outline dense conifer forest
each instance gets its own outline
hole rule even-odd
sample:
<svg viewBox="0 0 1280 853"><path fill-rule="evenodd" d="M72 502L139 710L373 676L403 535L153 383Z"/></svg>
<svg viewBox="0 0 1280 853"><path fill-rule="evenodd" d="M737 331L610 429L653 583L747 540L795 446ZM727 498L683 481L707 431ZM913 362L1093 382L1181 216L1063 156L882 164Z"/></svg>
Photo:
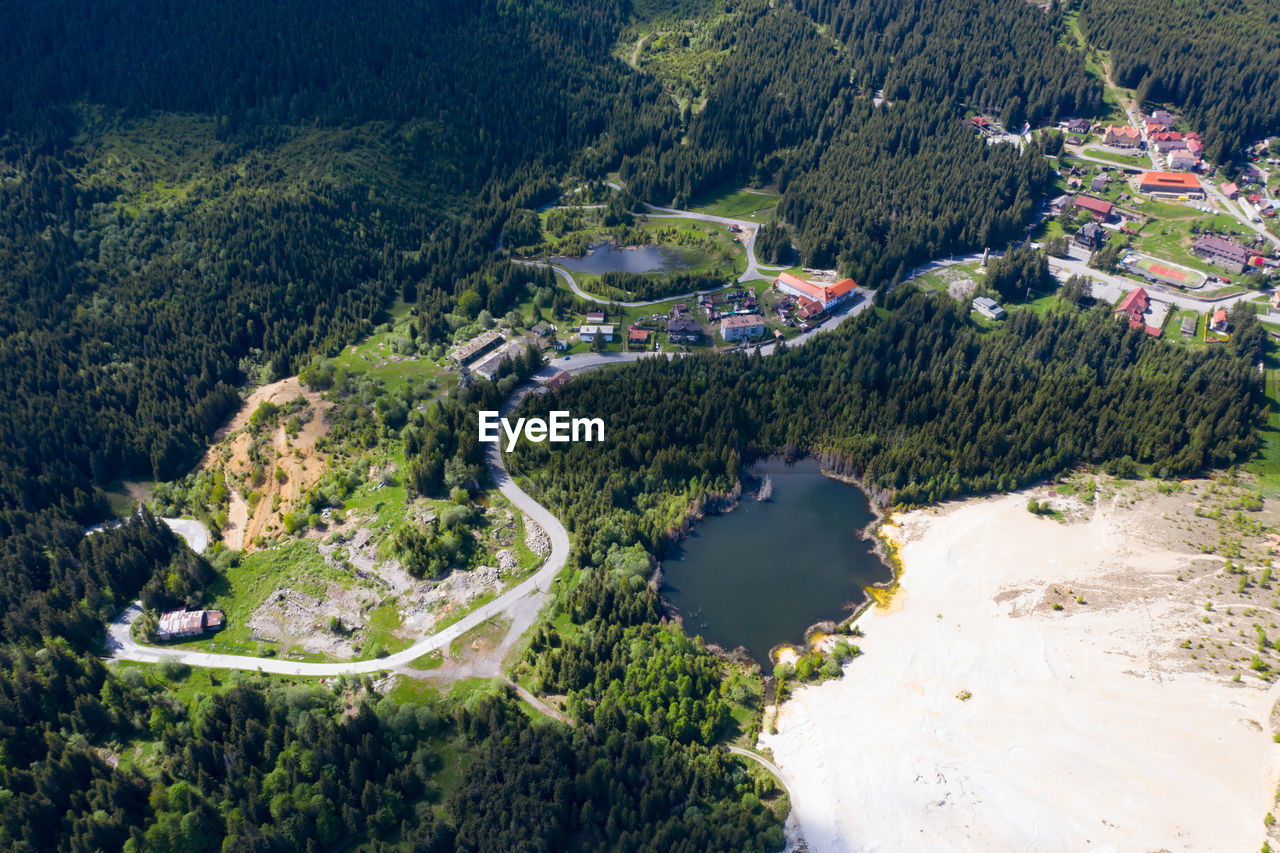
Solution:
<svg viewBox="0 0 1280 853"><path fill-rule="evenodd" d="M1135 89L1139 101L1149 105L1166 103L1185 112L1188 126L1203 133L1208 160L1219 163L1239 162L1241 148L1280 131L1280 19L1275 4L1264 0L1232 0L1222 3L1172 3L1151 0L1081 0L1080 26L1093 45L1110 52L1117 83Z"/></svg>
<svg viewBox="0 0 1280 853"><path fill-rule="evenodd" d="M540 415L552 407L600 413L608 425L605 442L561 446L521 444L515 453L519 470L528 472L540 495L566 520L582 562L601 566L612 549L639 543L658 556L683 529L692 507L735 486L742 463L767 454L815 454L831 471L858 478L887 502L924 504L968 494L1017 489L1077 463L1147 465L1160 476L1177 476L1231 463L1253 448L1263 400L1252 350L1198 353L1165 345L1119 323L1104 309L1082 315L1014 313L1005 329L983 333L968 318L968 306L903 290L890 297L887 314L871 311L810 343L774 357L716 355L642 361L628 371L575 380L553 400L539 398L526 405Z"/></svg>
<svg viewBox="0 0 1280 853"><path fill-rule="evenodd" d="M96 657L104 623L136 596L154 608L201 604L217 573L146 512L86 538L84 527L108 515L103 491L123 478L172 478L189 469L250 384L287 376L369 333L396 299L412 305L416 346L444 344L485 311L498 315L553 278L495 252L502 232L569 186L619 170L632 199L680 204L736 181L776 185L784 197L761 246L775 260L795 241L805 262L838 265L869 286L887 285L920 260L1016 238L1049 180L1039 149L985 144L961 124L972 108L998 111L1007 122L1097 111L1101 90L1059 46L1063 18L1025 3L776 2L548 2L186 3L163 0L55 0L0 8L8 48L0 54L0 390L0 847L19 851L123 849L134 851L305 849L779 850L782 830L759 798L770 792L715 745L735 730L725 700L749 698L701 645L666 624L643 576L691 508L734 486L742 462L765 452L809 453L907 503L1020 485L1076 461L1137 461L1173 475L1231 461L1251 447L1259 403L1246 352L1169 350L1102 317L1016 315L1003 333L978 332L959 309L904 296L802 351L769 359L696 357L572 383L567 400L609 418L608 445L554 454L523 447L514 461L571 528L584 581L560 603L563 632L540 626L523 661L543 689L567 693L576 727L531 721L502 690L443 700L381 697L364 681L318 686L159 667L108 669ZM427 495L484 478L473 413L494 406L539 362L527 355L504 367L498 379L403 417L409 488ZM706 108L681 109L659 82L614 56L621 27L639 15L714 14L724 6L742 13L721 30ZM450 529L402 543L413 571L434 572Z"/></svg>
<svg viewBox="0 0 1280 853"><path fill-rule="evenodd" d="M867 286L879 287L932 256L1003 243L1017 236L1048 184L1049 172L1037 147L989 146L963 126L966 103L998 112L1016 128L1026 119L1045 121L1061 115L1095 112L1101 103L1101 88L1085 73L1076 55L1057 45L1062 20L1025 4L957 3L941 15L914 4L866 2L785 5L745 4L744 19L726 23L717 35L729 52L715 74L706 108L691 118L683 145L645 151L623 159L622 174L637 194L655 203L682 205L700 194L735 181L775 182L784 195L778 212L793 228L803 264L839 267ZM868 94L883 87L892 104L876 108ZM905 54L912 59L903 67L890 58Z"/></svg>

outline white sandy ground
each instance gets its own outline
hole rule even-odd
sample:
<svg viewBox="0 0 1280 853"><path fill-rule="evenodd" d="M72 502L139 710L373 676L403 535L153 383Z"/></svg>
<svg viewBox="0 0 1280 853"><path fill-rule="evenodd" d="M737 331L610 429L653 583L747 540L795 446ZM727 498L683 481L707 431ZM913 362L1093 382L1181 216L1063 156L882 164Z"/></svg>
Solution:
<svg viewBox="0 0 1280 853"><path fill-rule="evenodd" d="M1187 611L1164 591L1190 556L1135 542L1126 532L1124 512L1104 507L1088 521L1067 525L1030 515L1025 494L978 500L895 518L904 569L900 590L887 610L875 609L861 618L863 656L849 663L843 679L801 689L781 708L777 735L760 737L785 774L803 834L811 851L1119 851L1258 851L1266 837L1263 819L1275 799L1280 749L1271 739L1270 711L1280 691L1247 676L1244 686L1162 662L1160 655L1177 644L1173 626ZM1050 584L1100 587L1117 577L1161 592L1126 596L1107 605L1054 612L1044 603Z"/></svg>

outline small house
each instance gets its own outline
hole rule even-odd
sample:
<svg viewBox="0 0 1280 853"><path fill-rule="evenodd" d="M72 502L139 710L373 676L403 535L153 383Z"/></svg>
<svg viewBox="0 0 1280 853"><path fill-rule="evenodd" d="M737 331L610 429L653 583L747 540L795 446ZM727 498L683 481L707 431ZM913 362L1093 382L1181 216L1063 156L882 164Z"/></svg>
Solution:
<svg viewBox="0 0 1280 853"><path fill-rule="evenodd" d="M633 326L628 329L628 348L645 348L649 345L650 332L647 330Z"/></svg>
<svg viewBox="0 0 1280 853"><path fill-rule="evenodd" d="M1210 327L1214 332L1225 333L1229 330L1229 326L1226 309L1219 308L1212 313L1210 323Z"/></svg>
<svg viewBox="0 0 1280 853"><path fill-rule="evenodd" d="M992 320L1003 320L1007 315L1006 310L993 300L987 297L979 296L972 301L972 308Z"/></svg>
<svg viewBox="0 0 1280 853"><path fill-rule="evenodd" d="M1095 222L1089 222L1079 229L1074 238L1074 242L1081 247L1093 250L1097 249L1105 243L1108 237L1108 232Z"/></svg>
<svg viewBox="0 0 1280 853"><path fill-rule="evenodd" d="M544 387L551 391L558 391L571 382L573 378L571 374L563 370L558 370L552 376L542 383Z"/></svg>
<svg viewBox="0 0 1280 853"><path fill-rule="evenodd" d="M1104 172L1092 178L1090 185L1090 190L1094 192L1102 192L1107 189L1111 181L1110 176Z"/></svg>
<svg viewBox="0 0 1280 853"><path fill-rule="evenodd" d="M181 610L165 612L159 617L156 634L158 640L171 640L199 636L207 631L221 629L225 623L222 611L212 610L201 610L195 611Z"/></svg>
<svg viewBox="0 0 1280 853"><path fill-rule="evenodd" d="M586 324L595 325L603 324L605 320L605 314L602 312L588 312L585 316L585 320Z"/></svg>

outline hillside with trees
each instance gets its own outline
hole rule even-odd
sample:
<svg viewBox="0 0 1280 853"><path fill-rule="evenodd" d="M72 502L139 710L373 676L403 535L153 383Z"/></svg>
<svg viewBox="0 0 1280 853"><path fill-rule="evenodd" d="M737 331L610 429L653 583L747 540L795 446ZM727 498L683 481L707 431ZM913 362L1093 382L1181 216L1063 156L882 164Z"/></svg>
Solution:
<svg viewBox="0 0 1280 853"><path fill-rule="evenodd" d="M1004 243L1018 236L1048 184L1049 172L1038 149L986 144L963 124L968 104L995 112L1011 123L1098 111L1102 89L1084 71L1077 56L1057 45L1059 15L1045 15L1027 4L956 3L941 15L916 5L884 2L785 4L773 9L763 2L745 2L739 16L712 33L727 55L715 70L705 109L690 118L682 145L646 150L623 159L621 174L637 194L652 202L679 206L702 193L736 182L775 183L783 194L778 213L792 226L804 265L837 267L869 287L879 287L930 257ZM874 107L869 94L882 87L893 106ZM912 57L904 66L893 62L901 54Z"/></svg>
<svg viewBox="0 0 1280 853"><path fill-rule="evenodd" d="M1049 176L1037 146L987 145L962 125L973 108L1039 121L1100 106L1099 88L1058 47L1063 17L1022 2L782 2L731 0L738 23L718 29L705 109L680 109L659 82L615 56L620 31L634 16L717 12L704 2L379 0L369 4L54 0L0 7L7 45L0 55L0 394L0 848L19 851L363 849L484 850L779 850L783 838L767 787L716 745L735 731L734 712L758 702L698 643L663 621L644 570L695 510L734 488L742 462L764 453L808 453L908 504L1021 485L1077 461L1142 464L1172 475L1229 462L1252 448L1260 401L1246 352L1169 350L1102 317L1016 315L1003 332L985 333L940 300L900 297L800 352L769 359L696 357L573 382L565 399L609 418L609 443L557 453L522 446L515 459L573 531L579 584L559 598L555 633L541 626L521 664L542 688L566 693L576 727L534 721L504 692L465 682L456 695L379 695L370 682L311 683L99 662L103 624L136 597L154 609L205 604L224 577L147 513L87 536L122 479L171 479L190 469L250 386L299 372L348 409L370 403L321 365L380 324L397 301L413 323L405 351L438 351L555 282L547 271L510 264L498 248L505 228L519 244L539 239L536 210L568 189L621 174L632 199L680 203L735 182L775 183L783 198L763 244L769 256L835 265L876 287L935 254L1001 244L1019 235ZM409 396L345 425L366 441L403 440L407 491L437 495L485 480L474 411L494 407L539 361L522 355L489 382L427 400ZM398 543L410 572L435 573L469 532L442 526ZM1258 334L1237 334L1231 348L1258 345Z"/></svg>
<svg viewBox="0 0 1280 853"><path fill-rule="evenodd" d="M1280 131L1280 23L1274 3L1263 0L1234 0L1222 4L1171 3L1149 0L1081 0L1079 26L1092 44L1110 53L1116 83L1135 89L1140 104L1169 104L1185 114L1188 126L1204 135L1206 159L1216 163L1239 162L1243 147Z"/></svg>
<svg viewBox="0 0 1280 853"><path fill-rule="evenodd" d="M1264 401L1248 334L1236 348L1201 352L1169 347L1117 322L1109 311L1039 316L1019 310L1000 331L984 333L969 320L967 308L945 298L905 293L891 296L887 314L870 311L797 349L767 358L727 354L641 361L628 371L581 378L554 399L530 399L527 414L544 415L550 407L597 413L608 425L605 442L560 446L519 444L515 461L569 527L582 563L602 566L611 550L639 543L658 557L684 529L693 510L736 486L741 465L765 454L813 454L830 471L857 478L885 503L926 504L970 494L1018 489L1079 463L1149 467L1157 476L1183 476L1238 460L1254 449Z"/></svg>

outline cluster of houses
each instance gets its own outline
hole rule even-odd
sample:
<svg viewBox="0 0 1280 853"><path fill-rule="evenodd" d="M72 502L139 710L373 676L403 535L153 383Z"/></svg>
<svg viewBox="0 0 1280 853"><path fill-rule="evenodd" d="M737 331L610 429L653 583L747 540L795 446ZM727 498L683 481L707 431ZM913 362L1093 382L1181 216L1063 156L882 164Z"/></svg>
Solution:
<svg viewBox="0 0 1280 853"><path fill-rule="evenodd" d="M780 314L789 322L793 322L803 331L807 331L823 319L834 309L859 298L856 283L850 278L844 278L832 283L824 283L807 280L793 274L783 272L774 282L782 297L779 306Z"/></svg>
<svg viewBox="0 0 1280 853"><path fill-rule="evenodd" d="M165 641L188 638L202 635L207 631L217 630L224 627L224 614L217 610L178 610L162 613L159 618L156 633L157 639Z"/></svg>
<svg viewBox="0 0 1280 853"><path fill-rule="evenodd" d="M1103 142L1112 147L1123 149L1136 149L1148 147L1165 156L1169 169L1177 171L1188 171L1199 169L1204 149L1202 140L1197 133L1184 133L1172 130L1173 116L1165 110L1157 110L1144 120L1146 138L1141 130L1128 126L1107 125L1103 134Z"/></svg>
<svg viewBox="0 0 1280 853"><path fill-rule="evenodd" d="M1096 250L1105 244L1111 234L1102 226L1116 218L1116 209L1112 202L1086 194L1060 196L1050 203L1050 210L1056 214L1066 210L1078 210L1089 214L1092 220L1084 224L1073 237L1073 242L1077 245L1090 250Z"/></svg>
<svg viewBox="0 0 1280 853"><path fill-rule="evenodd" d="M605 324L605 312L588 312L585 316L585 322L578 330L578 337L581 342L591 343L598 339L605 343L609 343L613 341L616 328L613 324Z"/></svg>

